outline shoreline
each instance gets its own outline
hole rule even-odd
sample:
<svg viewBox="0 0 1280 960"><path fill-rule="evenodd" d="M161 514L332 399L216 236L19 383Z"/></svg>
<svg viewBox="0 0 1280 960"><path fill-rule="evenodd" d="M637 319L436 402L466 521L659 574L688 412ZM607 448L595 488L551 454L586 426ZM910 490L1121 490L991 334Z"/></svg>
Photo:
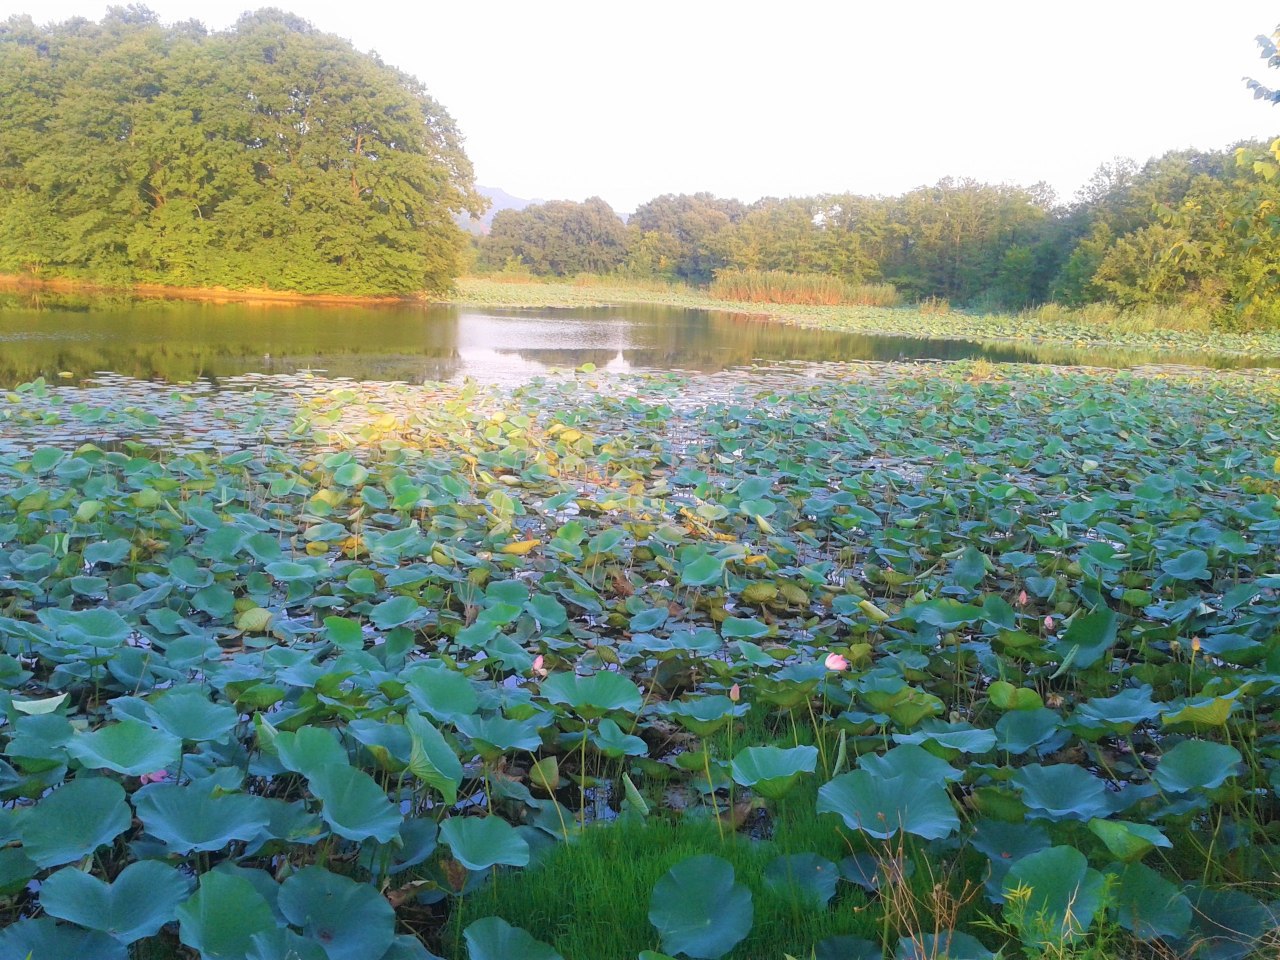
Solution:
<svg viewBox="0 0 1280 960"><path fill-rule="evenodd" d="M157 284L108 284L74 278L58 277L42 278L11 274L0 274L0 290L22 292L80 293L95 294L117 293L146 298L209 302L256 302L286 304L355 305L362 306L430 302L424 295L386 296L340 294L312 294L266 289L237 290L219 287L186 287Z"/></svg>
<svg viewBox="0 0 1280 960"><path fill-rule="evenodd" d="M705 292L690 288L616 284L579 284L569 280L546 282L512 282L496 277L464 276L457 279L454 293L440 302L480 308L518 310L585 308L634 304L704 310L771 322L795 328L868 336L882 336L1084 350L1147 350L1168 353L1200 353L1223 358L1280 359L1280 331L1189 331L1166 328L1126 328L1123 324L1083 323L1069 319L1049 323L1031 316L1010 314L977 314L958 309L930 317L911 305L884 307L854 305L820 306L716 300Z"/></svg>

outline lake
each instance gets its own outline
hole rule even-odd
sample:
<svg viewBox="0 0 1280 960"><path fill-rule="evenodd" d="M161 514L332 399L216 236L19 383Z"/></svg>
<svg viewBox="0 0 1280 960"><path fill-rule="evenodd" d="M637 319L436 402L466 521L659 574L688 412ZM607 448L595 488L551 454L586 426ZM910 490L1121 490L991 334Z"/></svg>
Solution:
<svg viewBox="0 0 1280 960"><path fill-rule="evenodd" d="M606 371L631 372L678 370L711 373L757 365L835 361L957 360L983 358L995 362L1078 364L1119 367L1157 362L1221 367L1280 366L1280 358L1217 357L1213 355L851 334L797 327L745 315L647 305L578 309L498 310L442 305L305 305L274 303L220 303L119 297L0 293L0 386L69 374L77 380L104 370L139 379L214 381L247 373L290 374L305 370L362 380L515 382L588 363Z"/></svg>

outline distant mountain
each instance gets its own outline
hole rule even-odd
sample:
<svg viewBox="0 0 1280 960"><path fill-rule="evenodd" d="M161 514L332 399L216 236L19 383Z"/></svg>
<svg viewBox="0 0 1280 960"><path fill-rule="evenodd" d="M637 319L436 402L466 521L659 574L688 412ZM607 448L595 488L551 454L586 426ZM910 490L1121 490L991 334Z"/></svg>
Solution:
<svg viewBox="0 0 1280 960"><path fill-rule="evenodd" d="M523 199L509 194L502 189L477 185L476 189L483 196L490 200L490 207L480 220L476 220L465 214L456 218L459 225L473 234L479 235L488 234L494 215L499 211L509 209L519 210L542 201Z"/></svg>

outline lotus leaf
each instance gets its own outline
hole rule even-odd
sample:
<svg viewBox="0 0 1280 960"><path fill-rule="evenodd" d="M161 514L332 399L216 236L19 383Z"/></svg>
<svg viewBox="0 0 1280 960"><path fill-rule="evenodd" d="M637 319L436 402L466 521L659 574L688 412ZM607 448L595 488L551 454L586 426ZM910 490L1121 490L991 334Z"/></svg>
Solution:
<svg viewBox="0 0 1280 960"><path fill-rule="evenodd" d="M1004 880L1005 915L1017 928L1024 943L1042 949L1056 944L1077 942L1088 931L1102 903L1105 881L1102 875L1089 867L1083 854L1071 847L1054 846L1022 858L1012 865Z"/></svg>
<svg viewBox="0 0 1280 960"><path fill-rule="evenodd" d="M751 788L762 797L777 800L789 793L802 775L816 771L818 749L812 746L799 746L791 748L781 748L773 746L745 747L733 760L731 768L733 779L740 785Z"/></svg>
<svg viewBox="0 0 1280 960"><path fill-rule="evenodd" d="M1231 777L1235 776L1242 759L1240 752L1231 746L1203 740L1184 740L1163 755L1157 765L1153 776L1155 781L1163 790L1174 793L1185 793L1209 789L1219 786Z"/></svg>
<svg viewBox="0 0 1280 960"><path fill-rule="evenodd" d="M455 817L447 818L440 828L440 839L449 846L455 859L470 870L485 870L495 865L524 866L529 863L530 851L527 841L509 824L497 816L473 817Z"/></svg>
<svg viewBox="0 0 1280 960"><path fill-rule="evenodd" d="M649 919L660 935L664 951L704 960L715 960L732 950L750 931L753 919L752 898L746 887L735 882L733 867L726 861L716 856L700 855L683 860L664 875L655 886L650 903Z"/></svg>
<svg viewBox="0 0 1280 960"><path fill-rule="evenodd" d="M361 960L368 957L381 957L391 945L395 935L395 913L387 900L370 884L357 882L319 867L307 867L288 877L279 888L279 908L289 923L320 944L329 960Z"/></svg>
<svg viewBox="0 0 1280 960"><path fill-rule="evenodd" d="M189 894L189 880L173 868L155 861L144 861L130 864L109 884L76 869L67 868L57 871L44 882L40 891L40 904L46 913L89 929L106 933L125 945L158 932L162 926L175 918L177 907Z"/></svg>
<svg viewBox="0 0 1280 960"><path fill-rule="evenodd" d="M520 927L514 927L497 917L487 917L471 923L463 933L471 960L563 960L560 954L549 946L535 939Z"/></svg>
<svg viewBox="0 0 1280 960"><path fill-rule="evenodd" d="M130 826L131 818L123 790L116 782L106 779L81 776L52 792L24 814L21 826L23 853L42 868L48 868L81 859L112 841Z"/></svg>
<svg viewBox="0 0 1280 960"><path fill-rule="evenodd" d="M900 830L926 839L941 839L949 836L960 827L959 819L946 788L936 781L907 775L882 779L864 770L857 770L836 777L818 789L817 811L838 813L851 829L860 830L877 839L889 839Z"/></svg>

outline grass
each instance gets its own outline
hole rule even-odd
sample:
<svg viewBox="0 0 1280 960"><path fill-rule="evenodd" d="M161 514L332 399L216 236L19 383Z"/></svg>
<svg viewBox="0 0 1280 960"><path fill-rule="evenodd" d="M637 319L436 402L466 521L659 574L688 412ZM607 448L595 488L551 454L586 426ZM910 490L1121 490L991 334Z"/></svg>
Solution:
<svg viewBox="0 0 1280 960"><path fill-rule="evenodd" d="M1057 304L1048 304L1027 310L1022 315L1038 323L1107 327L1121 332L1140 333L1167 331L1202 334L1210 334L1214 328L1213 316L1209 311L1187 307L1175 307L1155 305L1135 308L1124 308L1110 303L1096 303L1073 308Z"/></svg>
<svg viewBox="0 0 1280 960"><path fill-rule="evenodd" d="M711 819L680 821L624 819L588 828L573 842L548 847L539 864L519 873L501 875L460 905L444 935L446 955L455 960L466 960L459 927L480 916L497 915L555 947L566 960L629 960L645 949L660 950L659 938L648 918L651 890L664 873L684 858L705 853L723 857L733 865L737 881L751 889L755 916L751 934L728 957L733 960L762 957L807 956L813 944L832 936L851 935L874 940L881 927L862 890L846 883L826 912L809 909L768 889L763 878L770 861L788 849L817 853L837 863L850 852L835 817L813 815L810 804L808 814L794 814L779 828L785 839L756 842L730 832L723 838Z"/></svg>

